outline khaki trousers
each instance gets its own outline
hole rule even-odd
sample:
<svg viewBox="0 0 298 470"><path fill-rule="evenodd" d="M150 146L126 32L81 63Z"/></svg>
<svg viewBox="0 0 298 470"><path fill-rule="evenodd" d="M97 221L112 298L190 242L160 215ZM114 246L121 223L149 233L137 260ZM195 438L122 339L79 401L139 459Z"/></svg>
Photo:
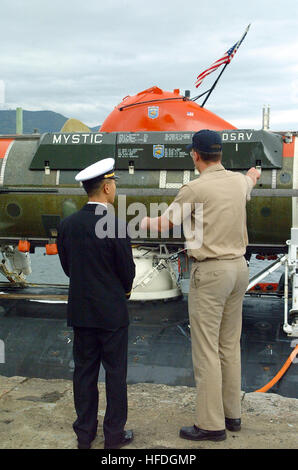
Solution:
<svg viewBox="0 0 298 470"><path fill-rule="evenodd" d="M196 415L195 425L205 430L225 430L225 417L235 419L240 418L241 408L241 367L240 342L242 323L242 310L243 298L249 282L249 271L245 258L241 257L233 260L209 260L201 262L194 262L191 271L189 295L188 299L191 334L193 367L197 390Z"/></svg>

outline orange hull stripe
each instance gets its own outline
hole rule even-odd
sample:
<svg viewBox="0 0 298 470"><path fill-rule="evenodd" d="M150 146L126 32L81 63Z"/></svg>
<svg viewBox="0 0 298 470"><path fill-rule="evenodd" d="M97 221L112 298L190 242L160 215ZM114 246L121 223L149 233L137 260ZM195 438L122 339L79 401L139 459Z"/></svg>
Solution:
<svg viewBox="0 0 298 470"><path fill-rule="evenodd" d="M0 139L0 159L3 159L10 144L13 140L14 139Z"/></svg>

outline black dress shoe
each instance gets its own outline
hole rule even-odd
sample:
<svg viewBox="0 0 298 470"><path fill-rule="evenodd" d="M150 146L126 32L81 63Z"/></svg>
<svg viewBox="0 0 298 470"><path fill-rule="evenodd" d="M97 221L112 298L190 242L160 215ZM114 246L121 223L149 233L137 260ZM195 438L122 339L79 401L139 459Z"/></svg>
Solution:
<svg viewBox="0 0 298 470"><path fill-rule="evenodd" d="M78 438L78 443L77 445L78 449L90 449L91 447L91 445L94 439L96 438L97 434L98 433L95 433L93 438L92 438L90 442L88 442L80 441Z"/></svg>
<svg viewBox="0 0 298 470"><path fill-rule="evenodd" d="M84 442L78 441L77 448L80 449L90 449L91 447L91 442L86 443Z"/></svg>
<svg viewBox="0 0 298 470"><path fill-rule="evenodd" d="M225 424L227 429L231 431L240 431L241 427L241 419L237 419L225 418Z"/></svg>
<svg viewBox="0 0 298 470"><path fill-rule="evenodd" d="M104 448L107 449L117 449L122 447L132 442L134 438L134 435L132 430L131 430L124 431L124 432L121 440L115 443L110 443L106 441L105 442Z"/></svg>
<svg viewBox="0 0 298 470"><path fill-rule="evenodd" d="M226 439L226 431L224 430L214 431L210 431L201 429L194 425L195 426L187 427L182 427L180 431L180 437L185 439L197 441L207 440L216 441L221 441Z"/></svg>

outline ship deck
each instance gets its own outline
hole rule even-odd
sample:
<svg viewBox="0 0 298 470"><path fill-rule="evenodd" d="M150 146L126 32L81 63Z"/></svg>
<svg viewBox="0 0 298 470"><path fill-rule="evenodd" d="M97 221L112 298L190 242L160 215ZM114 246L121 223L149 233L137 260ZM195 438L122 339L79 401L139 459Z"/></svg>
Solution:
<svg viewBox="0 0 298 470"><path fill-rule="evenodd" d="M66 310L67 288L60 286L32 286L25 289L9 287L7 283L0 283L0 336L5 346L5 363L0 364L0 374L8 377L17 376L51 379L72 379L73 369L72 349L73 329L66 326ZM158 384L194 386L191 352L191 342L188 323L187 297L178 300L149 302L129 302L130 327L129 332L128 367L128 385L142 382ZM297 343L296 339L287 336L282 330L283 316L283 298L273 294L247 295L244 300L243 311L243 325L241 341L242 361L242 391L253 392L268 383L280 369ZM295 367L293 363L280 380L269 391L288 397L297 398L298 380ZM99 381L104 381L104 371L101 367Z"/></svg>

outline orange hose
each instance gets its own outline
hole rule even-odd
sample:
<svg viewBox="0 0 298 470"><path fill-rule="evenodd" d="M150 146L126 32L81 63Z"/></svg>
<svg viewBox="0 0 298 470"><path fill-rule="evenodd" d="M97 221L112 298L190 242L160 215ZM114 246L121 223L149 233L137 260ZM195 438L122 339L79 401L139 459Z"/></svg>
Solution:
<svg viewBox="0 0 298 470"><path fill-rule="evenodd" d="M266 392L282 377L289 367L294 360L298 353L298 343L284 364L280 370L276 375L268 384L257 390L255 391L258 392Z"/></svg>

